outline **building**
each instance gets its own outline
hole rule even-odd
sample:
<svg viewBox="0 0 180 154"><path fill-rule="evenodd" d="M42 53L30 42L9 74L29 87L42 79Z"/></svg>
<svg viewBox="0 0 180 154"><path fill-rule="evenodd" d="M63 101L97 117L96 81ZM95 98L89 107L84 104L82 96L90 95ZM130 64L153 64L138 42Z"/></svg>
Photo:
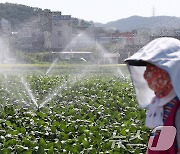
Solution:
<svg viewBox="0 0 180 154"><path fill-rule="evenodd" d="M69 15L61 15L61 14L57 12L53 12L52 15L52 21L51 38L51 49L56 50L61 50L65 49L69 42L70 42L72 35L72 29L71 16Z"/></svg>
<svg viewBox="0 0 180 154"><path fill-rule="evenodd" d="M103 63L106 64L118 64L120 55L119 53L104 53L103 56Z"/></svg>
<svg viewBox="0 0 180 154"><path fill-rule="evenodd" d="M72 31L71 16L69 15L61 15L61 12L54 12L46 11L46 12L33 19L31 20L33 21L28 21L20 26L20 28L17 33L17 41L18 47L19 49L30 50L36 50L40 51L45 50L61 51L62 50L67 46L71 39L72 35Z"/></svg>
<svg viewBox="0 0 180 154"><path fill-rule="evenodd" d="M74 60L83 61L87 61L92 60L92 52L78 51L65 51L61 52L52 52L53 56L52 54L52 57L56 57L56 58L58 57L59 59L68 60Z"/></svg>
<svg viewBox="0 0 180 154"><path fill-rule="evenodd" d="M17 44L16 47L17 48L22 50L26 50L30 51L35 50L42 50L44 43L44 37L42 29L40 28L39 19L40 18L35 18L31 20L33 21L28 21L24 23L19 26L19 30L16 32L14 34L13 38L17 39L12 42L15 42Z"/></svg>
<svg viewBox="0 0 180 154"><path fill-rule="evenodd" d="M9 21L3 18L1 18L0 23L0 36L10 36L11 29L11 25Z"/></svg>
<svg viewBox="0 0 180 154"><path fill-rule="evenodd" d="M5 63L9 57L9 43L11 31L11 25L9 21L3 18L1 18L0 21L0 63Z"/></svg>

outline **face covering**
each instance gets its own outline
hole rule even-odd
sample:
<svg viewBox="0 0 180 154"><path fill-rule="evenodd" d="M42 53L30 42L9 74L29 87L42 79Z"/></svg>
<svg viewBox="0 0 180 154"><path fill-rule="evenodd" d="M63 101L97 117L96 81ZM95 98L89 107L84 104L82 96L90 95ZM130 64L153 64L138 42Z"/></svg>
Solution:
<svg viewBox="0 0 180 154"><path fill-rule="evenodd" d="M147 64L146 69L144 73L144 77L147 82L150 89L153 90L156 96L156 97L161 98L165 97L166 96L170 93L172 89L172 85L170 79L170 78L167 72L159 68L154 65L150 64Z"/></svg>

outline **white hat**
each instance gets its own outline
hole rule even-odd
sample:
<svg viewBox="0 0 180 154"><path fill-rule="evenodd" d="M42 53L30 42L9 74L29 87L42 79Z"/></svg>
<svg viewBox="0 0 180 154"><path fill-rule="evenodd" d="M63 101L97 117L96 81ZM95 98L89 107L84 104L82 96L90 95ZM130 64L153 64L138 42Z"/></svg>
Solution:
<svg viewBox="0 0 180 154"><path fill-rule="evenodd" d="M153 91L149 88L146 81L145 80L143 75L146 67L145 67L147 62L153 64L162 69L166 71L169 75L175 92L179 99L180 97L180 46L180 41L177 39L169 37L161 37L163 38L158 38L152 41L145 46L133 55L125 60L128 66L130 73L132 81L133 82L137 98L139 105L143 108L150 104L152 99L155 96Z"/></svg>

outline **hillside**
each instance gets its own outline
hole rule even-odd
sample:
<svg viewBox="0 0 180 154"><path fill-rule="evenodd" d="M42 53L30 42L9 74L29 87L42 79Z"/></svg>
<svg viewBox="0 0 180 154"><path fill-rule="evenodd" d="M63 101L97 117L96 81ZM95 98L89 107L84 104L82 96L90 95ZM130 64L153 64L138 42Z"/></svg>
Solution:
<svg viewBox="0 0 180 154"><path fill-rule="evenodd" d="M146 17L136 16L130 16L132 17L120 19L116 21L112 21L107 23L108 24L94 23L94 25L100 27L115 28L123 32L126 31L131 31L137 29L147 29L168 27L175 28L179 28L180 26L180 18L176 17L164 16ZM0 3L0 19L3 18L4 18L10 21L12 26L12 29L16 29L18 26L20 24L26 21L27 19L27 21L36 16L40 13L42 13L46 11L51 11L47 9L44 10L40 8L35 7L31 7L23 5L18 4L6 3ZM77 25L79 21L80 24L80 19L77 18L73 18L73 24ZM82 23L85 22L84 19ZM87 20L86 23L88 23Z"/></svg>
<svg viewBox="0 0 180 154"><path fill-rule="evenodd" d="M112 28L112 27L120 30L121 31L131 31L135 29L153 29L166 27L167 28L179 28L180 26L180 18L176 17L164 16L146 17L136 16L130 16L132 17L122 19L115 21L109 22L103 26L107 27Z"/></svg>
<svg viewBox="0 0 180 154"><path fill-rule="evenodd" d="M39 15L37 14L42 14L44 12L48 11L48 12L52 10L46 9L42 10L41 8L33 7L28 6L19 4L5 3L0 3L0 19L3 18L4 18L10 21L11 22L12 30L14 30L18 29L18 25L22 24L24 22L28 21L33 18L37 16ZM72 24L75 26L88 26L92 24L91 22L86 21L82 19L74 18L76 17L71 17L72 19Z"/></svg>
<svg viewBox="0 0 180 154"><path fill-rule="evenodd" d="M0 18L4 18L10 21L13 29L17 27L16 26L20 23L24 22L29 19L33 17L38 15L38 13L43 12L43 10L39 8L36 8L23 5L8 3L0 3Z"/></svg>

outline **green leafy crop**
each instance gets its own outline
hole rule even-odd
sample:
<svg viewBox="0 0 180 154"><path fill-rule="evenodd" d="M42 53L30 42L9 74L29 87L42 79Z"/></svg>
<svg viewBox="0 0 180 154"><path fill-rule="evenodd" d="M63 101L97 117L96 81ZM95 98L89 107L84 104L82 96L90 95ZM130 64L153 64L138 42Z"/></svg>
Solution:
<svg viewBox="0 0 180 154"><path fill-rule="evenodd" d="M118 153L131 153L135 154L144 153L147 147L147 138L149 130L144 125L145 111L139 108L137 104L132 84L129 80L110 76L90 76L71 84L73 79L71 76L62 76L58 75L46 76L26 76L26 80L39 105L43 102L44 96L49 96L49 94L53 94L54 89L58 89L59 85L64 85L62 89L56 91L56 95L43 106L39 109L32 107L34 105L26 90L22 87L22 83L15 78L11 77L5 83L3 79L1 80L0 89L0 100L1 104L0 121L0 153L5 154L13 153L26 154L40 154L71 153L75 154L84 153L107 153L111 154Z"/></svg>

